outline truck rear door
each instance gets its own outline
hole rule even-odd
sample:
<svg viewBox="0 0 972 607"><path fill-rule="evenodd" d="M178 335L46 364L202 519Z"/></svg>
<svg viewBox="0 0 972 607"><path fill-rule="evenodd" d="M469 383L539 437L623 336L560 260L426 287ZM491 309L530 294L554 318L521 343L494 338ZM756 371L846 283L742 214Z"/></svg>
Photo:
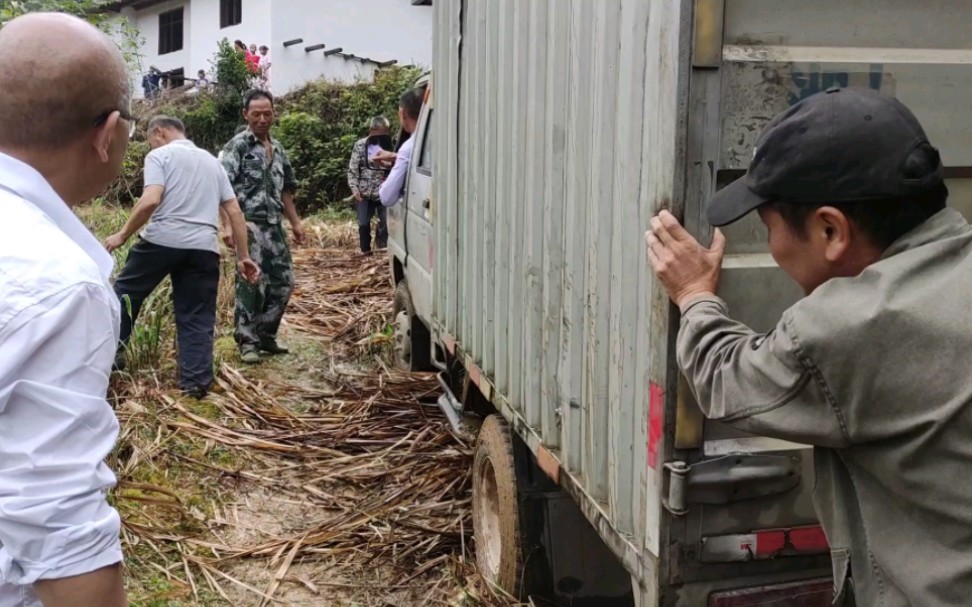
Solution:
<svg viewBox="0 0 972 607"><path fill-rule="evenodd" d="M834 86L868 87L896 96L914 111L945 160L952 204L968 214L972 200L972 121L968 114L972 82L972 53L969 35L972 17L967 4L941 1L779 0L696 0L690 93L688 171L685 217L690 229L706 238L711 232L704 219L704 205L712 193L745 173L761 130L775 114L811 95ZM805 446L744 434L720 423L702 420L685 385L679 389L675 444L681 458L668 471L685 492L667 507L675 513L673 533L684 539L669 581L696 581L713 588L753 585L782 575L811 577L825 571L827 546L817 524L811 500L813 477L811 450ZM777 322L782 312L802 295L798 288L774 263L766 246L765 229L754 214L725 230L729 241L720 295L728 302L732 315L759 331L769 331Z"/></svg>

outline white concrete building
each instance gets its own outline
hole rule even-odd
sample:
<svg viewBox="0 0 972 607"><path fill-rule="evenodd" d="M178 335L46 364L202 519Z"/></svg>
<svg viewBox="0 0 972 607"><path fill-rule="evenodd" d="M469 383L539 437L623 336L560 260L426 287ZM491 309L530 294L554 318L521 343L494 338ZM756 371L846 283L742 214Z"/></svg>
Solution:
<svg viewBox="0 0 972 607"><path fill-rule="evenodd" d="M371 78L376 69L393 61L400 65L432 66L432 0L121 0L109 6L135 26L142 36L142 71L154 66L165 72L181 69L184 76L193 78L200 69L212 73L212 61L220 39L241 40L246 44L267 45L270 49L272 90L278 94L285 93L311 80L323 77L344 82ZM141 95L140 74L134 79L137 94Z"/></svg>

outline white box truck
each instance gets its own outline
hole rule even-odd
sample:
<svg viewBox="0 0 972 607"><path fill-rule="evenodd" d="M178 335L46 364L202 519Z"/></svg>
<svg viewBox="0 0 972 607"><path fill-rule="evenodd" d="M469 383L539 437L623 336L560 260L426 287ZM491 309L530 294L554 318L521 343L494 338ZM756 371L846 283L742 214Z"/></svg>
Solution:
<svg viewBox="0 0 972 607"><path fill-rule="evenodd" d="M459 412L482 414L473 472L473 512L478 563L489 580L520 597L538 588L571 601L631 593L639 605L828 605L832 598L828 547L811 505L812 451L805 446L745 434L703 419L677 371L672 349L678 326L677 313L647 268L643 238L650 216L667 206L701 239L711 236L703 211L712 193L745 172L758 134L773 115L805 97L833 86L866 86L897 96L917 114L946 161L952 207L971 210L972 144L972 1L870 0L435 0L434 64L426 96L403 200L391 209L390 264L396 290L396 358L407 369L438 369L447 394L440 402L454 421ZM769 257L758 219L731 226L721 292L733 315L758 330L769 330L800 293Z"/></svg>

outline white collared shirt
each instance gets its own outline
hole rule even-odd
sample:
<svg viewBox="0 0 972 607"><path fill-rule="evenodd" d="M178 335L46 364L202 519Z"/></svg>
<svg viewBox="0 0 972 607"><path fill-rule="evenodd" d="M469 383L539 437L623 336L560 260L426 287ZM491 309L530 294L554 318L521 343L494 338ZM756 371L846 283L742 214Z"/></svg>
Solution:
<svg viewBox="0 0 972 607"><path fill-rule="evenodd" d="M119 514L106 502L105 492L116 480L103 461L115 444L120 426L106 399L109 376L118 338L120 308L109 282L114 260L37 171L12 157L0 154L0 283L0 567L0 607L39 606L29 587L34 581L81 575L122 561Z"/></svg>
<svg viewBox="0 0 972 607"><path fill-rule="evenodd" d="M397 203L401 198L405 185L411 157L413 151L414 141L416 137L414 132L411 137L401 146L397 153L396 159L390 174L381 186L379 193L382 205L386 207L390 207Z"/></svg>

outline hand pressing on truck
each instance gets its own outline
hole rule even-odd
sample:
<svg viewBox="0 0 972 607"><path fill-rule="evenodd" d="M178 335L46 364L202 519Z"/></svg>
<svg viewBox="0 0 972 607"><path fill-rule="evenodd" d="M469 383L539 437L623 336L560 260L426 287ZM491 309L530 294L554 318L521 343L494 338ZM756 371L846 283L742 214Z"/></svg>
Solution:
<svg viewBox="0 0 972 607"><path fill-rule="evenodd" d="M718 287L726 244L726 238L720 230L715 230L711 247L706 249L684 229L675 217L668 210L663 210L650 220L651 229L645 234L648 260L655 274L665 288L672 301L683 311L692 300L705 295L714 295Z"/></svg>

